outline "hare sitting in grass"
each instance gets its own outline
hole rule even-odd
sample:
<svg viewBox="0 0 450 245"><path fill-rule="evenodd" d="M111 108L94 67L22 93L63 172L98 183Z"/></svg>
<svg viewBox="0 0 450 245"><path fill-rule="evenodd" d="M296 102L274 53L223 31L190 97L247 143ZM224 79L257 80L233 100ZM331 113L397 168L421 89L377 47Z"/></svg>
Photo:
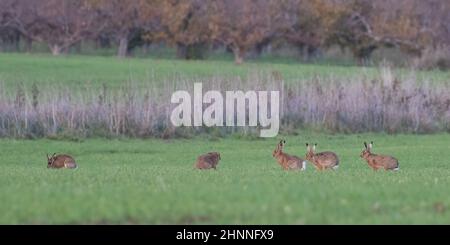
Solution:
<svg viewBox="0 0 450 245"><path fill-rule="evenodd" d="M373 144L373 142L371 142L368 146L366 142L365 141L364 144L365 148L361 153L360 157L366 160L368 164L372 169L376 171L381 168L383 168L386 170L395 170L393 171L399 170L399 164L397 159L391 156L374 154L371 152Z"/></svg>
<svg viewBox="0 0 450 245"><path fill-rule="evenodd" d="M286 142L285 140L281 140L277 146L277 147L273 152L273 156L281 166L284 170L302 170L302 171L306 169L306 161L296 156L290 155L283 152L283 147Z"/></svg>
<svg viewBox="0 0 450 245"><path fill-rule="evenodd" d="M317 144L315 144L312 148L307 142L306 144L307 148L306 159L307 160L314 164L317 170L321 170L330 169L336 170L339 166L339 160L337 155L333 152L326 151L326 152L315 153L315 151Z"/></svg>
<svg viewBox="0 0 450 245"><path fill-rule="evenodd" d="M61 154L57 155L55 152L50 158L48 154L47 153L47 157L48 163L47 168L63 168L76 169L77 167L77 165L73 157L70 156L65 154Z"/></svg>
<svg viewBox="0 0 450 245"><path fill-rule="evenodd" d="M221 159L220 154L221 153L215 152L211 152L207 153L198 157L195 166L195 168L200 169L210 169L212 168L216 170L216 167Z"/></svg>

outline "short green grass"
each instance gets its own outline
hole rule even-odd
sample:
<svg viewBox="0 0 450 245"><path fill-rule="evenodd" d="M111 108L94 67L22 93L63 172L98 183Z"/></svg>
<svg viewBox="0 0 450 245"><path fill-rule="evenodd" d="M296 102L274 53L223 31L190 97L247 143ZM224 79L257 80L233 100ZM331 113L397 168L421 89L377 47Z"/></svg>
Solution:
<svg viewBox="0 0 450 245"><path fill-rule="evenodd" d="M297 136L286 137L286 152L304 157L306 141L319 143L318 150L331 150L336 152L342 161L338 171L317 172L310 164L305 172L284 172L271 156L278 139L263 139L251 140L235 137L210 140L206 137L181 140L125 140L90 139L79 142L43 140L0 140L0 224L267 224L450 224L450 134L426 135L391 135L375 134L353 135L325 135L304 132ZM400 172L372 171L359 156L364 140L374 140L374 152L394 155L400 162ZM63 152L73 154L80 167L76 170L60 170L46 169L46 152ZM197 171L192 168L197 155L212 150L221 152L222 158L217 171Z"/></svg>
<svg viewBox="0 0 450 245"><path fill-rule="evenodd" d="M55 57L48 55L37 55L6 53L0 54L0 84L10 88L15 88L20 84L30 88L32 84L45 85L49 87L60 86L78 87L87 85L95 87L100 87L104 84L114 87L130 81L147 84L160 83L166 81L183 80L196 78L203 79L215 76L224 77L233 77L237 76L246 77L256 73L270 74L275 71L279 72L287 82L295 82L312 79L318 77L325 79L337 77L350 80L355 77L368 76L377 76L380 72L378 68L364 68L352 66L341 66L305 64L295 62L289 63L273 63L252 61L239 66L235 65L232 61L223 60L188 61L169 59L138 59L134 58L120 59L112 57L78 56L67 56ZM427 80L450 81L450 72L436 72L418 72L416 75ZM411 71L405 69L395 70L398 75L410 76Z"/></svg>

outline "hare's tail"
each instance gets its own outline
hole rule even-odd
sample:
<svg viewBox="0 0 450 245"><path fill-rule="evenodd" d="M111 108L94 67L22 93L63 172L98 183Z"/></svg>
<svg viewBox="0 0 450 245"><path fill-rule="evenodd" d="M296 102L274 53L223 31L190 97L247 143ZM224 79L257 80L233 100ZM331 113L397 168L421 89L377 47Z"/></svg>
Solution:
<svg viewBox="0 0 450 245"><path fill-rule="evenodd" d="M71 169L77 169L78 167L79 166L75 163L71 162L67 163L65 163L65 167Z"/></svg>
<svg viewBox="0 0 450 245"><path fill-rule="evenodd" d="M301 171L306 170L306 161L302 161L301 166L301 170L303 170Z"/></svg>
<svg viewBox="0 0 450 245"><path fill-rule="evenodd" d="M397 164L395 168L392 170L397 171L401 168L399 168L399 164L397 161Z"/></svg>

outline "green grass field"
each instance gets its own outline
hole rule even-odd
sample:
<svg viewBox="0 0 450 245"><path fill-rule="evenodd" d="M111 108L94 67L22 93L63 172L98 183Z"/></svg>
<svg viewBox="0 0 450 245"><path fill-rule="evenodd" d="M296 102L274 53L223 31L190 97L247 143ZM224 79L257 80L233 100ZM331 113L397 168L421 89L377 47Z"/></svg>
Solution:
<svg viewBox="0 0 450 245"><path fill-rule="evenodd" d="M41 140L29 141L0 139L0 224L214 224L450 224L450 197L448 188L450 184L450 135L446 134L425 136L368 134L347 136L302 133L298 136L287 137L286 152L304 156L306 141L319 143L318 150L333 150L339 155L342 163L338 171L318 172L309 164L305 172L283 172L271 155L277 139L249 140L232 137L213 141L206 139L164 141L160 140L117 140L91 139L80 142ZM359 156L363 140L374 140L374 152L394 155L400 160L400 172L372 171ZM58 170L46 169L46 152L66 152L74 155L79 165L78 170ZM217 171L197 171L192 168L197 155L212 150L221 151L222 158Z"/></svg>
<svg viewBox="0 0 450 245"><path fill-rule="evenodd" d="M19 83L30 88L32 84L45 85L49 87L60 86L78 87L87 85L100 88L103 84L114 87L130 81L142 84L160 83L164 81L172 81L190 79L207 79L214 76L225 77L233 77L237 76L246 77L255 73L263 73L270 74L275 71L279 72L287 82L295 82L309 80L316 77L325 78L338 78L349 79L364 76L377 76L380 72L378 68L364 68L352 66L341 66L288 63L248 62L238 67L231 61L216 60L196 61L188 61L165 59L120 59L113 57L71 56L54 57L47 55L0 54L0 83L9 88L16 88ZM413 72L420 80L425 79L431 81L450 81L450 72L430 71ZM411 71L406 69L393 70L399 76L411 76Z"/></svg>

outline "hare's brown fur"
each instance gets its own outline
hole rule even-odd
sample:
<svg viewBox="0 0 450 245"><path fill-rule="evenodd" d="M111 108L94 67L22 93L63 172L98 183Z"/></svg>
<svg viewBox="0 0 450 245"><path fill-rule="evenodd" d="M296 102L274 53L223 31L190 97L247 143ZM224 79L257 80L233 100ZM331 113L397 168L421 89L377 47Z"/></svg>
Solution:
<svg viewBox="0 0 450 245"><path fill-rule="evenodd" d="M195 168L200 169L212 169L210 168L216 169L216 167L221 159L220 154L221 153L215 152L211 152L207 153L198 157L195 166Z"/></svg>
<svg viewBox="0 0 450 245"><path fill-rule="evenodd" d="M77 165L73 157L69 155L63 154L56 155L56 153L54 153L50 158L47 154L48 165L46 166L49 168L68 168L72 169L77 168Z"/></svg>
<svg viewBox="0 0 450 245"><path fill-rule="evenodd" d="M368 164L372 169L376 171L381 168L385 169L386 170L398 170L399 168L399 164L397 159L391 156L374 154L371 151L373 143L372 141L369 145L369 147L365 141L364 143L365 148L361 153L360 157L366 160Z"/></svg>
<svg viewBox="0 0 450 245"><path fill-rule="evenodd" d="M317 170L333 169L337 169L339 165L339 160L337 155L333 152L327 151L325 152L315 153L315 149L316 143L313 148L308 144L306 144L307 148L306 159L312 163L313 163Z"/></svg>
<svg viewBox="0 0 450 245"><path fill-rule="evenodd" d="M291 155L287 154L282 151L284 146L285 142L283 139L277 146L277 147L273 152L273 156L284 170L305 170L306 166L306 161L296 156Z"/></svg>

